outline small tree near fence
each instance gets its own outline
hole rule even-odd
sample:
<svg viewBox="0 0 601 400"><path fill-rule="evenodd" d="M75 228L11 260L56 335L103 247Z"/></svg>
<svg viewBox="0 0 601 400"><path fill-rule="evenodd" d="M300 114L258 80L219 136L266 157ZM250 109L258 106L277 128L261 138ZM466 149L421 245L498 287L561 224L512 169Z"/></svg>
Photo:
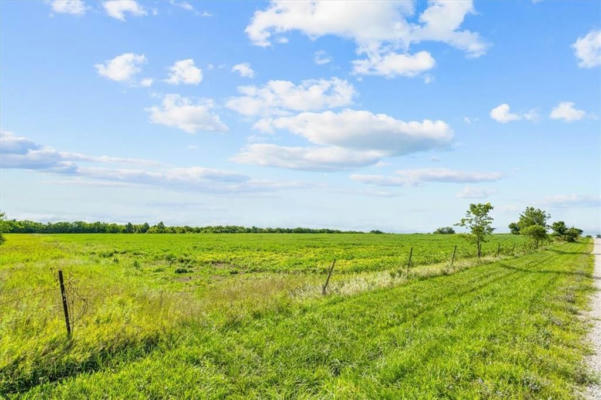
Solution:
<svg viewBox="0 0 601 400"><path fill-rule="evenodd" d="M2 234L4 226L3 220L5 215L4 213L0 212L0 244L2 244L5 240Z"/></svg>
<svg viewBox="0 0 601 400"><path fill-rule="evenodd" d="M489 203L479 203L475 204L471 204L464 218L463 218L455 225L469 229L470 233L470 237L475 243L477 247L477 253L478 257L481 257L481 249L482 243L486 241L488 236L491 235L494 230L492 227L493 218L489 214L494 207Z"/></svg>

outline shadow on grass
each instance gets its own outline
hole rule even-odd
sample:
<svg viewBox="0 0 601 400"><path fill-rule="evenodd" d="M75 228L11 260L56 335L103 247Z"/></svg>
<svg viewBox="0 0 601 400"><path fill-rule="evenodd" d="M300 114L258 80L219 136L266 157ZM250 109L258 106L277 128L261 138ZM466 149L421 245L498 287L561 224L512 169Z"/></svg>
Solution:
<svg viewBox="0 0 601 400"><path fill-rule="evenodd" d="M592 254L588 251L567 251L556 249L548 249L546 250L557 254L566 255L589 255Z"/></svg>
<svg viewBox="0 0 601 400"><path fill-rule="evenodd" d="M569 272L571 271L551 270L536 270L516 267L503 263L499 263L499 267L503 268L523 272L529 273L546 274L569 275L576 276L580 276L590 278L596 280L601 280L600 276L593 275L593 274L581 271L577 271ZM587 252L583 254L588 254Z"/></svg>

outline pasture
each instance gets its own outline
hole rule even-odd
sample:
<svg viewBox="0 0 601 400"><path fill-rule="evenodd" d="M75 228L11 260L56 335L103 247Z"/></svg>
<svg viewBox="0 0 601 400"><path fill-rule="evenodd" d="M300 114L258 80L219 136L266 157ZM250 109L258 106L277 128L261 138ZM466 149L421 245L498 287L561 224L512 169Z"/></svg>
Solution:
<svg viewBox="0 0 601 400"><path fill-rule="evenodd" d="M521 235L495 235L485 244L483 259L475 259L475 246L458 235L329 234L139 234L12 235L0 249L0 394L10 398L379 398L571 398L592 378L584 370L586 322L579 316L586 307L592 286L590 242L552 244L535 252ZM59 269L65 274L73 334L67 338L56 274ZM327 271L333 260L337 260L327 296L321 294ZM457 246L455 264L449 265L453 247ZM411 268L406 264L413 247Z"/></svg>

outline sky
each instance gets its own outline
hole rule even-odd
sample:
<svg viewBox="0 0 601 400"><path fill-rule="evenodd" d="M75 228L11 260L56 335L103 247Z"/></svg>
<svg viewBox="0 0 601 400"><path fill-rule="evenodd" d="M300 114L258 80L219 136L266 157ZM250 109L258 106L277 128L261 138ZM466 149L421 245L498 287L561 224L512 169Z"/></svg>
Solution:
<svg viewBox="0 0 601 400"><path fill-rule="evenodd" d="M0 209L10 218L44 221L72 220L199 225L225 225L331 228L396 232L426 232L458 222L472 202L492 202L495 229L503 233L528 205L546 209L553 218L593 233L601 232L601 3L597 1L510 0L256 1L29 0L0 2Z"/></svg>

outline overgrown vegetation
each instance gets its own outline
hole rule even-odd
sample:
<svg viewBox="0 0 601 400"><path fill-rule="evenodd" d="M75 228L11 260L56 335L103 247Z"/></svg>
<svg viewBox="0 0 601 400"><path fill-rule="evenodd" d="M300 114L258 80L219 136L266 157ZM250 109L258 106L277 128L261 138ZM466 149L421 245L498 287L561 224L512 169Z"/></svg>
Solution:
<svg viewBox="0 0 601 400"><path fill-rule="evenodd" d="M283 398L572 398L576 390L590 379L582 367L586 323L578 316L591 289L591 259L589 243L558 244L533 254L523 236L492 235L482 247L485 259L493 261L498 242L503 248L498 262L476 264L474 248L455 235L196 235L175 236L155 235L10 235L0 254L0 396L19 398ZM74 318L74 334L71 340L65 337L55 270L64 270ZM392 274L405 259L410 246L419 265L406 277ZM326 297L320 295L325 270L334 256L339 260ZM455 269L448 266L449 250L457 243L461 256ZM438 257L446 262L428 267Z"/></svg>

